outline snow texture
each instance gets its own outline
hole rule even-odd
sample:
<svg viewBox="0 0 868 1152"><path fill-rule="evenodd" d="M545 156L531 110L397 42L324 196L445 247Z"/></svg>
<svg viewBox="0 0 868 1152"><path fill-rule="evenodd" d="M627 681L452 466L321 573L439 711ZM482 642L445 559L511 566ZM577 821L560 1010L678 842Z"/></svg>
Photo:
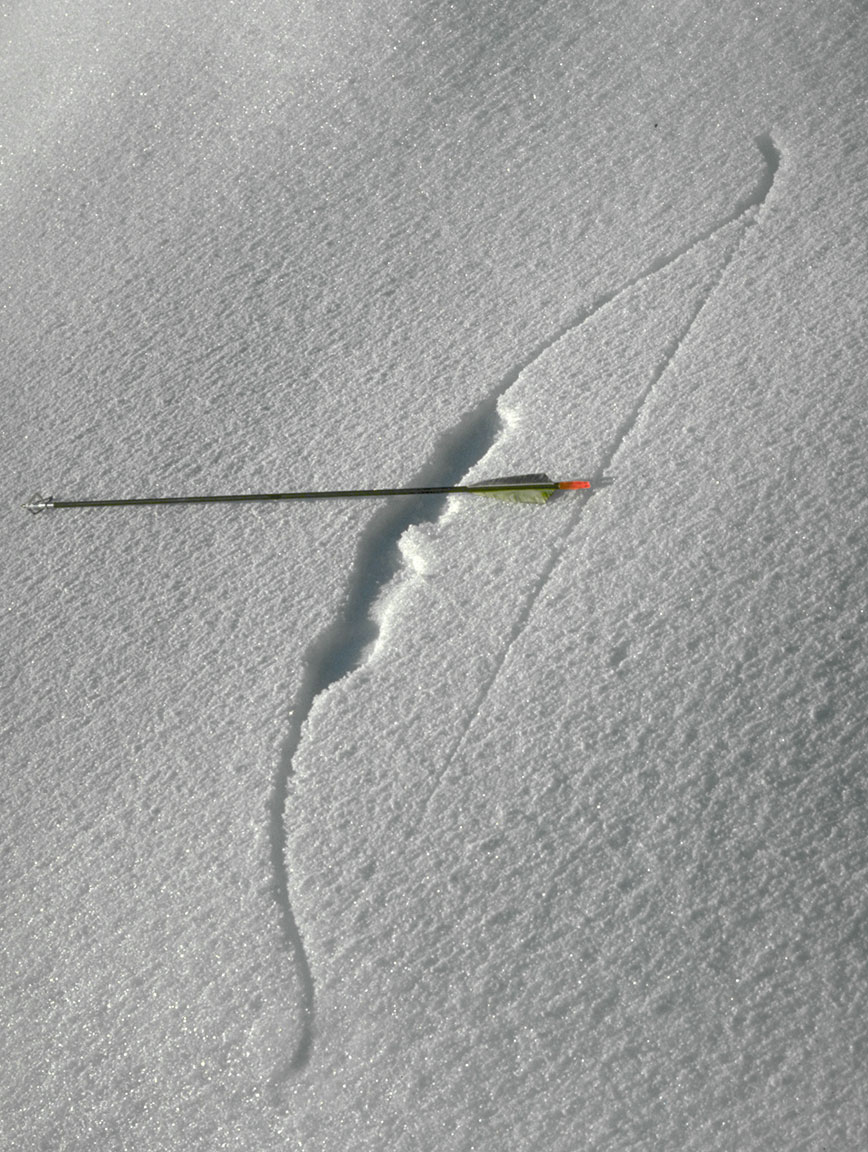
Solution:
<svg viewBox="0 0 868 1152"><path fill-rule="evenodd" d="M868 809L866 805L866 302L868 298L868 30L865 4L628 3L315 4L35 0L0 13L3 462L2 864L0 1149L285 1150L860 1150L868 1145ZM539 470L559 479L613 475L611 487L526 507L464 497L317 504L23 512L34 489L60 498L455 483Z"/></svg>

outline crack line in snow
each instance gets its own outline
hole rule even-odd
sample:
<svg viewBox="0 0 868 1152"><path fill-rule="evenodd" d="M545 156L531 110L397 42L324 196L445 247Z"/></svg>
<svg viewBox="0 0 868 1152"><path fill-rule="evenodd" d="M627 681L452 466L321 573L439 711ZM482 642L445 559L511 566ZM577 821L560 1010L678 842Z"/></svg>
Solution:
<svg viewBox="0 0 868 1152"><path fill-rule="evenodd" d="M289 870L284 817L293 765L305 724L318 697L342 678L360 667L380 631L370 612L382 589L392 580L402 566L397 542L411 525L434 520L441 514L446 498L426 496L385 501L361 532L343 606L333 622L310 644L303 657L304 672L292 706L289 732L282 744L268 804L270 857L273 877L272 890L286 947L294 959L299 989L300 1037L280 1079L307 1066L312 1052L315 1016L315 991L311 969L289 896ZM765 171L752 192L740 200L730 214L664 257L659 257L633 278L598 298L540 343L459 423L441 437L429 463L408 482L411 486L451 485L459 482L493 445L502 426L496 404L528 368L557 343L640 282L671 265L727 226L764 205L781 158L769 135L756 140L765 161ZM552 552L514 624L507 645L423 806L427 809L531 613L534 604L557 563L568 535L580 518L590 496L585 496ZM600 463L597 475L602 475L639 418L641 409L716 287L744 237L744 232L726 259L718 275L678 337L666 349L664 356Z"/></svg>
<svg viewBox="0 0 868 1152"><path fill-rule="evenodd" d="M744 228L726 254L711 284L701 296L678 335L665 346L663 355L604 454L595 473L595 478L599 478L611 467L615 457L626 439L636 426L646 403L688 336L744 241L750 227L757 222L759 212L767 198L780 162L780 154L769 136L765 135L757 141L768 169L754 193L735 216L730 216L722 223L679 251L678 255L660 263L656 270L660 270L685 255L699 243L712 237L724 227L744 217ZM419 818L424 820L430 804L442 784L455 757L459 752L504 666L513 647L528 623L534 606L560 560L568 539L582 518L588 501L592 498L592 492L582 496L575 512L569 517L544 566L530 590L519 614L513 624L506 644L488 678L478 694L475 704L450 749L434 784L423 803ZM641 276L609 297L613 300L645 277Z"/></svg>

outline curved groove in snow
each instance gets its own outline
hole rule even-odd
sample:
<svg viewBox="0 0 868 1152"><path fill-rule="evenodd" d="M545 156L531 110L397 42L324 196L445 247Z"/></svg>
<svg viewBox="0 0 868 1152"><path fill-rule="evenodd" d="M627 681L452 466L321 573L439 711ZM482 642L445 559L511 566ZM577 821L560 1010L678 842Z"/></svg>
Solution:
<svg viewBox="0 0 868 1152"><path fill-rule="evenodd" d="M685 255L699 244L710 239L728 225L743 218L745 228L726 254L712 283L698 301L680 332L667 346L661 359L604 453L594 474L597 479L610 469L619 450L636 425L649 398L683 344L741 246L750 227L757 222L758 215L770 191L780 163L780 154L769 135L763 135L756 140L766 164L766 171L751 196L740 202L741 206L737 212L680 250L677 255L657 264L653 271L658 271ZM568 538L581 520L588 502L594 494L593 490L580 496L576 511L569 517L544 566L530 590L510 631L506 644L489 676L480 690L471 712L449 750L434 785L423 803L420 818L424 818L431 802L444 780L451 764L463 745L492 688L507 660L511 650L528 623L533 607L557 566ZM610 301L646 277L640 276L611 296Z"/></svg>
<svg viewBox="0 0 868 1152"><path fill-rule="evenodd" d="M411 525L437 519L445 505L445 497L411 497L385 502L361 532L343 606L335 620L311 643L304 656L304 675L293 703L290 728L282 745L268 805L270 855L273 872L273 891L285 944L294 959L299 988L300 1037L287 1065L287 1074L298 1071L308 1064L314 1043L315 993L311 969L291 904L284 817L295 755L301 742L304 725L317 698L342 678L361 666L379 631L370 613L377 598L402 565L397 541ZM429 463L407 482L413 486L456 484L491 449L502 426L496 403L534 362L571 332L636 285L669 266L732 223L744 219L745 229L726 257L712 285L699 302L679 335L671 342L629 414L602 456L595 475L599 477L610 467L620 447L635 426L644 405L710 298L769 194L780 162L780 153L767 133L756 140L764 161L764 171L752 191L737 202L732 212L614 289L602 295L534 347L475 408L441 438ZM590 495L585 495L568 522L513 625L506 646L449 753L422 810L427 809L530 616L532 608L558 562L565 541L582 516Z"/></svg>

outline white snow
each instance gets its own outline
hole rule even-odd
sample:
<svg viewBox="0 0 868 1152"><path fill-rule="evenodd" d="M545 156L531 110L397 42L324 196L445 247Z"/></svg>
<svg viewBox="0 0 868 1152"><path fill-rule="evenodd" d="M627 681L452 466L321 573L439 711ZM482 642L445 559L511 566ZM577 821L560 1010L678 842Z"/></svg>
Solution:
<svg viewBox="0 0 868 1152"><path fill-rule="evenodd" d="M868 809L866 805L866 302L868 298L868 10L864 4L618 3L232 3L36 0L0 15L3 510L0 1149L74 1150L651 1149L857 1152L868 1145ZM476 498L24 513L33 490L61 498L453 483L542 470L559 479L612 474L612 487L524 508Z"/></svg>

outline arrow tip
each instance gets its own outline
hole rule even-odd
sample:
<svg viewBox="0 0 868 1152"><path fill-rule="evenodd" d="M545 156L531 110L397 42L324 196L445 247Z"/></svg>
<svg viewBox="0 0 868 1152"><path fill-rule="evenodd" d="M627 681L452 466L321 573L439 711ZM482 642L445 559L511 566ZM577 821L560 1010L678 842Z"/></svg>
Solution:
<svg viewBox="0 0 868 1152"><path fill-rule="evenodd" d="M38 494L34 494L28 502L22 505L22 507L34 514L54 507L54 503L52 498L45 498Z"/></svg>

